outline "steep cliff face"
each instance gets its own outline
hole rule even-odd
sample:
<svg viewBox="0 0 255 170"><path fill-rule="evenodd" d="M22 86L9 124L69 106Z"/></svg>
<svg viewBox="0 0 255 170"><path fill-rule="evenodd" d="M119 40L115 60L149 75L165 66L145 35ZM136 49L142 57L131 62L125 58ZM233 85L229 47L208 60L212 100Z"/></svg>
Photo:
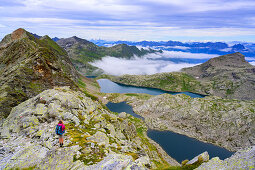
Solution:
<svg viewBox="0 0 255 170"><path fill-rule="evenodd" d="M139 169L143 169L165 167L172 165L179 165L176 161L159 153L157 147L150 143L149 139L145 136L146 127L141 120L125 114L117 115L110 112L97 102L92 100L79 91L74 91L67 87L55 87L57 88L45 91L13 108L10 114L2 124L0 130L1 134L0 147L1 156L0 157L0 169L23 168L48 169ZM60 148L58 144L58 138L55 132L55 127L59 119L63 119L66 126L66 133L64 139L64 147Z"/></svg>
<svg viewBox="0 0 255 170"><path fill-rule="evenodd" d="M182 71L195 77L206 87L206 92L209 94L218 96L226 98L231 98L245 100L251 100L255 99L255 67L250 64L246 61L244 56L240 53L234 53L232 54L225 55L210 59L210 60L200 65L189 68L182 69Z"/></svg>
<svg viewBox="0 0 255 170"><path fill-rule="evenodd" d="M18 29L12 33L4 37L4 38L0 44L0 118L8 116L9 113L12 107L27 99L36 95L44 90L57 85L68 85L76 89L75 81L77 80L78 75L71 62L68 57L66 52L47 36L42 37L38 39L24 29Z"/></svg>

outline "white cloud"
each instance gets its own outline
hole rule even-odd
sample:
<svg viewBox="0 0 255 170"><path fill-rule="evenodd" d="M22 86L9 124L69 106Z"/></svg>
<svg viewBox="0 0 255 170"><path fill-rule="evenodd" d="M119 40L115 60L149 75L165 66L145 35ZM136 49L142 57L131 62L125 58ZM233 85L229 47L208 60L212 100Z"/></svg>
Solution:
<svg viewBox="0 0 255 170"><path fill-rule="evenodd" d="M38 26L40 24L32 25L27 23L21 23L24 28L29 27L32 32L40 33L43 35L53 33L55 34L51 36L68 37L75 35L82 38L89 39L119 40L139 41L144 40L167 40L172 39L172 35L176 37L180 36L189 38L193 37L197 39L209 36L217 38L221 37L223 39L228 36L251 35L255 34L253 29L234 29L229 28L207 29L179 29L171 28L167 29L159 27L154 27L132 26L125 26L121 25L116 28L115 26L98 26L92 25L80 26L70 23L64 27L60 25L54 25L50 27L42 27L47 24ZM55 23L49 22L49 26ZM16 28L12 29L15 30Z"/></svg>
<svg viewBox="0 0 255 170"><path fill-rule="evenodd" d="M143 40L168 40L172 39L179 40L187 39L201 40L205 39L214 40L232 40L236 37L241 40L245 37L252 40L254 36L254 20L249 11L243 16L233 11L233 15L234 19L229 19L229 15L225 15L209 12L212 10L219 10L242 9L242 11L248 8L252 10L254 9L255 2L246 0L243 1L239 0L229 1L215 0L141 0L134 1L114 0L81 0L77 1L71 0L24 0L15 5L6 5L0 8L0 20L2 24L9 28L4 30L14 30L20 27L27 28L32 32L40 34L52 34L52 36L66 37L76 35L82 38L91 39L122 40L138 41ZM202 12L202 14L190 15L184 12ZM1 30L2 37L9 32ZM180 11L181 15L176 13Z"/></svg>
<svg viewBox="0 0 255 170"><path fill-rule="evenodd" d="M255 58L255 57L245 57L245 60L254 60Z"/></svg>
<svg viewBox="0 0 255 170"><path fill-rule="evenodd" d="M231 48L226 48L224 49L220 49L220 51L227 52L231 51L233 49Z"/></svg>
<svg viewBox="0 0 255 170"><path fill-rule="evenodd" d="M180 8L184 10L181 10L182 13L191 12L195 12L214 11L218 11L225 10L223 11L232 10L248 8L251 8L255 6L255 2L250 0L236 1L232 1L212 0L187 0L183 1L179 0L142 0L144 1L158 3L162 3L168 5L172 5Z"/></svg>
<svg viewBox="0 0 255 170"><path fill-rule="evenodd" d="M137 57L133 57L132 59L124 59L108 56L105 57L101 60L96 61L90 64L92 64L92 65L102 69L108 74L115 75L122 75L126 74L137 75L141 75L145 74L148 75L157 73L168 72L179 71L183 68L187 67L191 67L200 64L200 63L196 64L184 63L175 63L170 61L171 58L190 59L208 59L213 58L219 56L217 55L212 54L196 53L180 52L174 51L163 51L163 53L154 53L146 55L141 58ZM246 60L254 60L249 64L255 65L255 62L253 57L246 57ZM162 60L159 58L164 58L164 59L168 58L170 60Z"/></svg>
<svg viewBox="0 0 255 170"><path fill-rule="evenodd" d="M190 47L178 46L173 46L172 48L184 50L190 49Z"/></svg>
<svg viewBox="0 0 255 170"><path fill-rule="evenodd" d="M166 72L180 71L182 68L187 67L191 67L196 65L198 64L180 63L174 63L169 60L160 60L160 58L179 58L200 59L207 59L219 56L217 55L205 54L199 53L197 54L184 52L168 51L163 51L163 53L154 53L146 55L141 58L138 57L134 57L133 59L122 59L114 57L109 56L105 57L101 60L96 61L90 64L102 69L108 74L114 75L133 74L137 75L146 74L152 74Z"/></svg>
<svg viewBox="0 0 255 170"><path fill-rule="evenodd" d="M146 58L181 58L198 59L207 59L219 56L215 54L193 53L184 52L176 51L163 51L163 53L154 53L143 56Z"/></svg>
<svg viewBox="0 0 255 170"><path fill-rule="evenodd" d="M61 25L66 24L70 24L83 23L87 21L82 20L67 19L59 18L31 18L33 17L29 18L22 18L18 17L20 18L10 17L4 17L6 18L1 18L2 21L11 22L25 22L37 24L55 24L53 25L61 24Z"/></svg>
<svg viewBox="0 0 255 170"><path fill-rule="evenodd" d="M162 56L163 55L153 54L149 54L151 55L147 55L142 58L135 57L132 59L122 59L108 56L103 58L104 59L96 61L93 63L91 63L92 65L102 69L108 74L115 75L119 75L128 74L135 75L148 74L148 75L157 73L168 72L178 71L185 67L191 67L197 64L181 63L176 64L170 61L156 60L148 59L151 58L161 58ZM170 56L174 58L174 55Z"/></svg>
<svg viewBox="0 0 255 170"><path fill-rule="evenodd" d="M251 61L253 62L249 62L250 64L255 66L255 61Z"/></svg>
<svg viewBox="0 0 255 170"><path fill-rule="evenodd" d="M71 0L24 0L23 3L27 8L40 10L43 9L55 9L61 11L87 11L100 13L104 13L108 15L118 16L124 13L132 12L136 11L137 12L141 10L140 6L134 5L123 4L121 0L81 0L77 1Z"/></svg>

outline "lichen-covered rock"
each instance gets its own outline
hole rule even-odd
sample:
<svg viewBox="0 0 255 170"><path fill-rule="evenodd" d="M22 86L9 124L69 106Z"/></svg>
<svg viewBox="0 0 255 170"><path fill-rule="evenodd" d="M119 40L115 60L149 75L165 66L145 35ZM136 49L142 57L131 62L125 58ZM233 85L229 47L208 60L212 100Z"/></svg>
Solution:
<svg viewBox="0 0 255 170"><path fill-rule="evenodd" d="M185 165L191 165L199 161L201 162L205 162L209 161L209 156L208 152L204 152L200 154L192 159L193 160L188 161Z"/></svg>
<svg viewBox="0 0 255 170"><path fill-rule="evenodd" d="M226 160L221 160L217 157L212 158L209 162L204 163L196 169L199 170L213 170L217 169L226 170L247 169L247 170L254 169L255 169L255 146L254 146L239 150L229 158L225 159Z"/></svg>
<svg viewBox="0 0 255 170"><path fill-rule="evenodd" d="M107 147L109 144L109 139L105 133L98 131L92 136L87 138L87 140L91 140L98 143L98 145L105 145Z"/></svg>
<svg viewBox="0 0 255 170"><path fill-rule="evenodd" d="M121 118L126 118L126 116L127 116L125 112L121 112L118 116Z"/></svg>
<svg viewBox="0 0 255 170"><path fill-rule="evenodd" d="M110 167L119 169L147 169L147 167L156 167L152 160L156 157L160 158L158 162L165 165L165 159L159 157L160 153L154 150L155 155L151 155L151 151L143 149L148 145L154 146L149 143L143 143L147 138L141 136L137 136L135 132L130 134L125 131L137 131L134 123L138 123L137 126L147 127L140 121L136 121L132 122L133 118L120 119L115 115L106 110L97 102L87 97L81 91L74 91L67 87L56 87L53 89L47 90L13 108L10 114L1 124L0 133L1 131L0 150L0 169L32 168L38 169L109 169ZM59 119L63 120L66 126L66 132L64 136L64 147L60 148L58 142L58 137L55 133L55 128ZM171 162L172 165L178 165L178 162ZM137 145L137 140L140 140L140 145ZM134 138L130 137L135 134Z"/></svg>

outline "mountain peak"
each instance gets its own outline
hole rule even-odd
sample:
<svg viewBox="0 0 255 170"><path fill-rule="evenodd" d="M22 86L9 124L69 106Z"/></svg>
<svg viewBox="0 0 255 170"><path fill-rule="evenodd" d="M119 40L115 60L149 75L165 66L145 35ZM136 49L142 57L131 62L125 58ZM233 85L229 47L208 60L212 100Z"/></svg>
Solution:
<svg viewBox="0 0 255 170"><path fill-rule="evenodd" d="M15 40L25 37L27 32L25 29L21 28L20 28L16 30L11 33L11 39L14 40Z"/></svg>
<svg viewBox="0 0 255 170"><path fill-rule="evenodd" d="M91 44L94 45L94 43L90 42L85 39L80 38L76 36L72 36L74 37L66 38L62 38L57 41L58 44L62 47L66 49L67 48L72 46L76 44L83 45Z"/></svg>
<svg viewBox="0 0 255 170"><path fill-rule="evenodd" d="M36 38L35 36L28 32L24 29L22 28L20 28L16 30L12 32L12 33L5 36L0 43L0 46L6 46L14 41L19 40L24 38L28 38L32 40L35 40Z"/></svg>
<svg viewBox="0 0 255 170"><path fill-rule="evenodd" d="M220 56L215 58L210 59L208 62L204 63L205 64L209 64L213 66L240 66L250 64L245 60L245 56L239 52L237 52L235 53L229 54Z"/></svg>
<svg viewBox="0 0 255 170"><path fill-rule="evenodd" d="M190 68L187 68L181 69L186 72L190 72L192 70L198 73L195 74L200 74L203 72L211 70L217 70L228 69L232 69L242 67L240 68L247 67L251 67L251 65L245 60L245 56L239 52L234 53L220 56L219 57L211 58L211 59L204 63Z"/></svg>

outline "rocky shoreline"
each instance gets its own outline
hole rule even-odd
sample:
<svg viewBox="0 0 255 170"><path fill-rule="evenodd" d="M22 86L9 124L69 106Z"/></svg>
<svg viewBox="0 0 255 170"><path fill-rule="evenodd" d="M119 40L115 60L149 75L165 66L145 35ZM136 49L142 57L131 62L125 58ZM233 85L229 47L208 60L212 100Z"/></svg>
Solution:
<svg viewBox="0 0 255 170"><path fill-rule="evenodd" d="M115 103L125 101L132 106L135 113L145 118L145 122L148 128L156 130L168 130L194 138L207 143L211 143L227 149L234 152L241 148L251 146L255 144L255 138L254 134L255 128L254 124L255 120L254 110L255 102L253 101L245 101L226 99L214 96L208 96L204 98L192 98L183 94L175 95L164 94L156 96L152 96L144 94L138 94L130 96L127 94L106 94L106 98Z"/></svg>
<svg viewBox="0 0 255 170"><path fill-rule="evenodd" d="M201 140L202 141L218 145L232 151L236 151L241 148L254 145L255 143L255 138L254 133L255 129L253 125L255 121L255 116L252 109L254 108L254 102L235 101L231 101L217 97L207 97L203 99L191 98L185 95L173 95L163 94L150 99L141 104L141 102L130 102L135 112L141 116L145 117L145 121L149 128L160 130L168 130Z"/></svg>

